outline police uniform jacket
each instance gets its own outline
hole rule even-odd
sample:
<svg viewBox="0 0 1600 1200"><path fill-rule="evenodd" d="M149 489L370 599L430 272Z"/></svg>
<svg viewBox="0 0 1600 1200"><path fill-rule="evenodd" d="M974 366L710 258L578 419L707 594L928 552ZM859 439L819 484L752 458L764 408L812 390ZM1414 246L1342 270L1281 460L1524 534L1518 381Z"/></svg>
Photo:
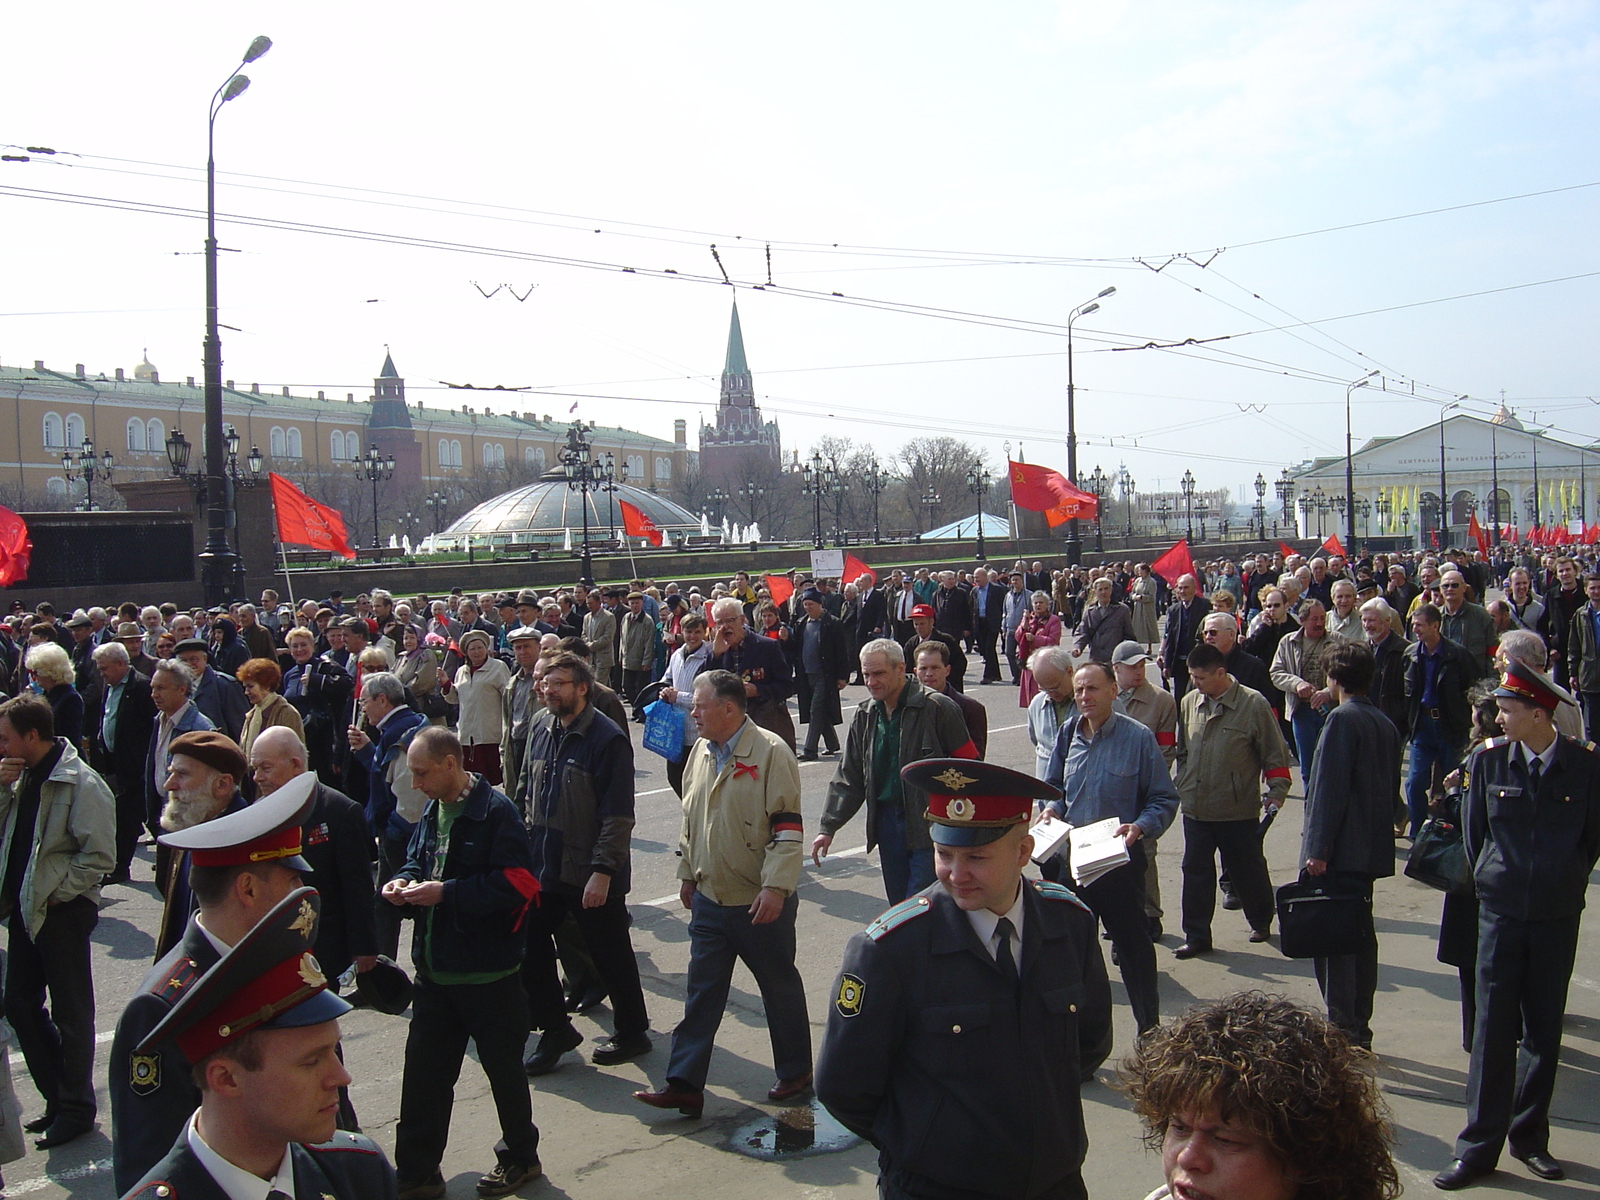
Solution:
<svg viewBox="0 0 1600 1200"><path fill-rule="evenodd" d="M192 917L180 941L150 969L118 1019L110 1055L109 1092L112 1108L113 1177L118 1196L128 1191L172 1149L174 1140L183 1134L185 1122L198 1106L200 1095L190 1076L190 1064L170 1038L142 1055L134 1049L165 1016L188 987L221 959L219 953Z"/></svg>
<svg viewBox="0 0 1600 1200"><path fill-rule="evenodd" d="M1553 765L1543 771L1536 794L1531 793L1522 751L1507 739L1494 737L1483 744L1469 761L1463 835L1480 905L1492 913L1525 921L1562 919L1581 913L1590 874L1600 856L1600 757L1587 745L1559 736Z"/></svg>
<svg viewBox="0 0 1600 1200"><path fill-rule="evenodd" d="M1086 1145L1079 1086L1108 1056L1112 1042L1110 994L1093 918L1064 886L1025 880L1020 1004L963 912L938 883L885 913L848 943L816 1068L815 1087L819 1099L842 1124L878 1147L885 1171L908 1170L955 1192L1018 1198L1077 1188Z"/></svg>
<svg viewBox="0 0 1600 1200"><path fill-rule="evenodd" d="M315 1145L293 1144L289 1147L293 1163L295 1200L397 1200L397 1184L395 1172L374 1142L362 1135L339 1131L331 1141ZM230 1200L227 1194L187 1146L187 1130L182 1129L170 1151L137 1185L127 1192L123 1200Z"/></svg>

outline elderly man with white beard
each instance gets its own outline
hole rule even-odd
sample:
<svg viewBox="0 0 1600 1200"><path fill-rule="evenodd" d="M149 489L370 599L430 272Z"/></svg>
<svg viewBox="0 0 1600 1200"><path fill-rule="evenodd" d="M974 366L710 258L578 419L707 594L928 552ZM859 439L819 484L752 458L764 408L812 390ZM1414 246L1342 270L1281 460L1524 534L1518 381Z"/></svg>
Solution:
<svg viewBox="0 0 1600 1200"><path fill-rule="evenodd" d="M173 739L168 749L167 777L162 786L167 798L160 817L161 828L169 833L187 829L246 807L238 788L248 773L248 763L236 742L214 729L188 733ZM181 938L194 904L188 878L189 854L180 851L170 858L164 891L165 903L156 939L155 958L160 959Z"/></svg>

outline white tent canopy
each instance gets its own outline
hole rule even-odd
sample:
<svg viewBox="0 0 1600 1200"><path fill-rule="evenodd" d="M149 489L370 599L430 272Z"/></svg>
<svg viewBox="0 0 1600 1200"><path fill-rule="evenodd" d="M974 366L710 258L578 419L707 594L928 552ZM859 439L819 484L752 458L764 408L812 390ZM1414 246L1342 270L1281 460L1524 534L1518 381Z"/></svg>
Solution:
<svg viewBox="0 0 1600 1200"><path fill-rule="evenodd" d="M984 512L965 517L923 534L921 540L971 540L976 538L981 516L982 530L985 537L1008 538L1012 535L1008 518Z"/></svg>

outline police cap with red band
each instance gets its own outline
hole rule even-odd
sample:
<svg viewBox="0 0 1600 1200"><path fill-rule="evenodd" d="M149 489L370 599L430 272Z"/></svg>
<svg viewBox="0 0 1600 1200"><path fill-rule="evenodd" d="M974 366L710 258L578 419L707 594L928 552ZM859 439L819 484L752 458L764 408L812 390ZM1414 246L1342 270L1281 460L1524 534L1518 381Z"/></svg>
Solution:
<svg viewBox="0 0 1600 1200"><path fill-rule="evenodd" d="M313 869L301 855L302 825L315 801L317 776L306 771L269 795L240 810L179 831L160 834L161 844L189 852L191 864L200 867L225 867L277 862L292 870L307 874Z"/></svg>
<svg viewBox="0 0 1600 1200"><path fill-rule="evenodd" d="M170 1037L192 1064L257 1029L287 1029L322 1024L351 1011L351 1005L327 989L327 981L312 952L321 900L313 888L298 888L277 905L178 999L169 1012L142 1040L135 1052L143 1053Z"/></svg>
<svg viewBox="0 0 1600 1200"><path fill-rule="evenodd" d="M1500 685L1493 693L1495 697L1519 699L1542 708L1553 713L1560 705L1562 698L1560 693L1548 678L1536 670L1520 662L1512 661Z"/></svg>
<svg viewBox="0 0 1600 1200"><path fill-rule="evenodd" d="M935 843L948 846L979 846L1000 839L1011 827L1029 822L1038 801L1058 799L1061 791L1034 776L990 763L966 759L944 758L924 760L902 768L902 781L928 791L928 808L924 816L931 823L930 836Z"/></svg>

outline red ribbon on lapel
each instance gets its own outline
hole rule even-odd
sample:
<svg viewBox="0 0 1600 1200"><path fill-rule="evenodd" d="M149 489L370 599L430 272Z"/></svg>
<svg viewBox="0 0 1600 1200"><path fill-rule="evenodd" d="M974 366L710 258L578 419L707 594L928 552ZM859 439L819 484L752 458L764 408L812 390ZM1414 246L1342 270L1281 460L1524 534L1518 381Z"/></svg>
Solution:
<svg viewBox="0 0 1600 1200"><path fill-rule="evenodd" d="M733 779L737 780L742 774L747 774L751 777L753 781L759 781L757 765L752 763L741 763L735 762L734 769Z"/></svg>

